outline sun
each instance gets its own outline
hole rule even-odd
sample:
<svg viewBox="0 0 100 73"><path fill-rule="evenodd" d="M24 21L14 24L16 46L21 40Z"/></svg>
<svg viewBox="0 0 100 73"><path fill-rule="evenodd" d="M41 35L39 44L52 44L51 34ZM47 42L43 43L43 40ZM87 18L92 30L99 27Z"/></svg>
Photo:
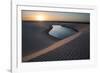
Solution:
<svg viewBox="0 0 100 73"><path fill-rule="evenodd" d="M35 19L38 21L44 21L45 20L45 16L43 15L36 15Z"/></svg>

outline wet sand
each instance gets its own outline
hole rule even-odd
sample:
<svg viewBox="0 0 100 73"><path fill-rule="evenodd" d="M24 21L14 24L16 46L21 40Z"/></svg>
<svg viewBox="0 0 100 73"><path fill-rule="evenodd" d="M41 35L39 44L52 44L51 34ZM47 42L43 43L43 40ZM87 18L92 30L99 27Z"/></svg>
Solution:
<svg viewBox="0 0 100 73"><path fill-rule="evenodd" d="M24 57L33 53L37 53L36 52L44 49L51 45L60 41L62 40L60 40L55 38L48 35L48 32L51 28L52 23L54 26L54 24L57 25L55 24L62 25L68 27L77 29L78 31L79 32L82 28L89 27L89 24L85 23L76 23L60 22L61 23L57 22L35 22L23 21L22 28L22 56ZM89 59L90 57L90 51L89 53L90 47L90 42L89 38L90 40L89 36L90 34L89 29L88 31L84 31L80 36L79 34L79 37L68 43L65 43L63 46L57 47L58 48L52 51L41 55L31 59L27 60L29 62L46 61L50 61L65 60L74 60L85 59ZM23 62L25 62L24 59Z"/></svg>

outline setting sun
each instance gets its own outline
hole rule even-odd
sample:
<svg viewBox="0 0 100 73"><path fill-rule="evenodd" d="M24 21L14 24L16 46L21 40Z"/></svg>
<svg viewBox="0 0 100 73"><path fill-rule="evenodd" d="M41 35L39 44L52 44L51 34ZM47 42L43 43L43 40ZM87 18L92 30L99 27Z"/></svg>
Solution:
<svg viewBox="0 0 100 73"><path fill-rule="evenodd" d="M35 19L38 21L41 21L45 20L45 16L41 15L36 15Z"/></svg>
<svg viewBox="0 0 100 73"><path fill-rule="evenodd" d="M67 13L63 12L59 13L61 12L52 12L38 11L32 11L28 10L30 11L26 10L23 10L22 13L22 20L25 21L65 21L72 22L70 21L77 22L89 22L89 14L87 13L88 14L84 13L78 13L66 12Z"/></svg>

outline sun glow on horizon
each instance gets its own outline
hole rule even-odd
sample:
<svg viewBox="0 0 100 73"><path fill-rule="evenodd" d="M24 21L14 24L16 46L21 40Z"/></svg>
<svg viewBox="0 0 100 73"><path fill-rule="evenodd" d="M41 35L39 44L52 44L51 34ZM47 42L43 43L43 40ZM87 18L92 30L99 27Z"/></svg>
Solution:
<svg viewBox="0 0 100 73"><path fill-rule="evenodd" d="M40 21L44 21L45 20L45 16L43 15L36 15L35 18L35 20Z"/></svg>
<svg viewBox="0 0 100 73"><path fill-rule="evenodd" d="M90 17L89 13L76 13L72 12L74 13L70 12L65 12L67 13L63 12L52 12L38 11L32 11L28 10L30 11L26 10L24 11L23 9L22 14L22 20L25 21L67 21L80 22L89 22L90 20L89 16Z"/></svg>

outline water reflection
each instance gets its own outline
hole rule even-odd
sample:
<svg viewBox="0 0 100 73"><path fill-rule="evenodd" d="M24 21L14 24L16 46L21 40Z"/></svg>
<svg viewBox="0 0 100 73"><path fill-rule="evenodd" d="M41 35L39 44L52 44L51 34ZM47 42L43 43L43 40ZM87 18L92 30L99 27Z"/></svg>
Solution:
<svg viewBox="0 0 100 73"><path fill-rule="evenodd" d="M66 37L73 35L75 32L76 34L76 31L70 28L61 26L62 25L52 25L53 28L49 31L49 35L54 37L58 39L64 39Z"/></svg>

